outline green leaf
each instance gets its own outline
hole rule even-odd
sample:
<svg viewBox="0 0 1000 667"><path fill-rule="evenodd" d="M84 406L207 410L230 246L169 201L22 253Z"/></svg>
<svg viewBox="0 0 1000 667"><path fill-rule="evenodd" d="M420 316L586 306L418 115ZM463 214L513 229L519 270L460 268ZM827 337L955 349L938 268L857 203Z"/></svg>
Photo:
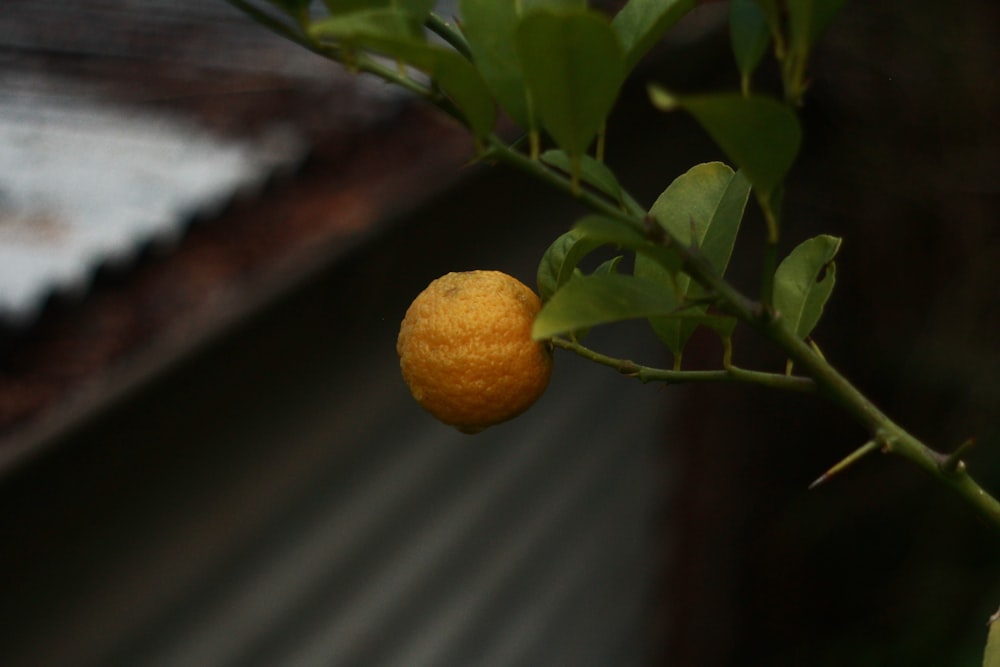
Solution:
<svg viewBox="0 0 1000 667"><path fill-rule="evenodd" d="M803 55L808 53L812 46L816 43L832 22L845 3L845 0L797 0L787 3L789 33L791 46L793 50Z"/></svg>
<svg viewBox="0 0 1000 667"><path fill-rule="evenodd" d="M473 62L499 104L516 123L523 128L537 128L539 124L528 96L516 43L516 31L522 16L531 11L543 9L586 9L586 0L523 0L519 3L508 0L459 0L460 26L470 48Z"/></svg>
<svg viewBox="0 0 1000 667"><path fill-rule="evenodd" d="M388 1L382 2L372 2L369 0L324 0L324 4L331 15L341 15L373 8L374 7L388 7Z"/></svg>
<svg viewBox="0 0 1000 667"><path fill-rule="evenodd" d="M422 18L429 14L436 4L435 0L324 0L324 3L331 15L342 15L365 10L384 8L400 9ZM308 5L310 0L283 0L287 2L298 2Z"/></svg>
<svg viewBox="0 0 1000 667"><path fill-rule="evenodd" d="M582 159L580 176L583 182L603 193L620 203L624 202L623 191L614 174L605 164L588 155L584 155ZM569 155L563 150L553 149L544 152L540 157L542 162L568 173L572 173L573 164Z"/></svg>
<svg viewBox="0 0 1000 667"><path fill-rule="evenodd" d="M718 334L721 338L731 338L738 321L735 317L721 315L705 314L694 314L688 315L682 312L679 317L683 321L689 321L693 324L703 326L712 330Z"/></svg>
<svg viewBox="0 0 1000 667"><path fill-rule="evenodd" d="M614 273L604 273L574 278L556 292L543 307L534 322L532 334L537 341L599 325L624 320L667 314L674 309L674 303L662 286L652 282L631 276Z"/></svg>
<svg viewBox="0 0 1000 667"><path fill-rule="evenodd" d="M470 129L477 138L484 139L490 135L496 122L496 107L492 96L484 81L471 63L455 51L426 45L421 45L408 54L404 51L399 53L402 59L427 72L464 115Z"/></svg>
<svg viewBox="0 0 1000 667"><path fill-rule="evenodd" d="M750 190L750 183L742 172L734 172L732 168L722 162L711 162L696 165L674 180L658 198L650 209L652 217L683 244L697 246L720 275L724 273L736 239Z"/></svg>
<svg viewBox="0 0 1000 667"><path fill-rule="evenodd" d="M579 220L574 227L574 231L590 242L600 245L612 245L637 252L637 256L646 257L672 275L679 271L680 263L679 257L667 247L653 242L636 229L618 220L598 215L589 215Z"/></svg>
<svg viewBox="0 0 1000 667"><path fill-rule="evenodd" d="M1000 667L1000 619L1000 610L989 619L989 627L987 640L982 667Z"/></svg>
<svg viewBox="0 0 1000 667"><path fill-rule="evenodd" d="M659 87L650 87L650 94L653 104L661 110L670 111L680 106L690 112L728 157L745 172L755 188L765 197L770 196L781 183L796 158L801 143L802 133L796 114L789 106L770 98L759 96L744 97L738 94L676 96Z"/></svg>
<svg viewBox="0 0 1000 667"><path fill-rule="evenodd" d="M521 0L521 14L526 15L532 11L541 10L564 11L585 10L587 7L587 0Z"/></svg>
<svg viewBox="0 0 1000 667"><path fill-rule="evenodd" d="M496 111L492 97L485 83L470 62L455 51L427 43L420 24L415 16L406 11L395 9L373 9L324 19L313 24L310 31L317 39L328 39L356 48L370 50L398 60L427 73L463 114L470 128L477 137L486 137L493 129Z"/></svg>
<svg viewBox="0 0 1000 667"><path fill-rule="evenodd" d="M573 277L574 271L582 259L588 254L606 242L596 239L588 239L584 233L575 229L571 229L560 236L552 243L543 255L537 270L537 285L541 301L546 302L561 287Z"/></svg>
<svg viewBox="0 0 1000 667"><path fill-rule="evenodd" d="M420 42L424 40L421 23L412 13L386 7L353 11L348 13L336 14L313 23L310 29L311 34L316 38L338 42L354 47L368 46L373 43L386 44L401 40Z"/></svg>
<svg viewBox="0 0 1000 667"><path fill-rule="evenodd" d="M749 195L750 183L741 172L735 172L725 164L715 162L697 165L678 178L663 192L650 209L650 214L667 230L684 244L697 247L719 275L723 275L730 259ZM667 286L672 284L674 296L679 308L691 300L704 295L703 289L687 275L680 273L673 276L644 257L640 256L636 258L635 274ZM651 318L650 323L657 335L677 358L700 322L696 317L684 318ZM702 315L706 312L705 306L686 307L685 312L695 316Z"/></svg>
<svg viewBox="0 0 1000 667"><path fill-rule="evenodd" d="M637 230L618 220L598 215L588 215L578 221L573 228L556 239L545 252L539 264L537 275L538 291L543 302L574 277L574 271L585 257L596 249L605 245L634 251L671 275L679 271L680 259L667 248L651 241Z"/></svg>
<svg viewBox="0 0 1000 667"><path fill-rule="evenodd" d="M809 336L819 320L834 287L836 268L833 260L841 244L841 239L827 235L821 235L810 239L798 245L779 265L775 274L773 302L784 326L801 338Z"/></svg>
<svg viewBox="0 0 1000 667"><path fill-rule="evenodd" d="M491 0L460 0L461 27L470 48L473 62L501 106L517 124L524 128L536 125L532 120L519 59L516 51L515 34L519 18L515 2Z"/></svg>
<svg viewBox="0 0 1000 667"><path fill-rule="evenodd" d="M759 64L767 49L771 38L771 32L767 17L755 0L731 0L729 16L730 40L736 63L741 75L744 94L748 93L750 77Z"/></svg>
<svg viewBox="0 0 1000 667"><path fill-rule="evenodd" d="M755 0L761 11L765 16L768 23L772 29L772 35L781 28L782 15L782 9L777 0Z"/></svg>
<svg viewBox="0 0 1000 667"><path fill-rule="evenodd" d="M694 0L629 0L625 6L615 15L612 24L623 45L625 54L625 68L627 72L632 70L638 62L660 38L688 12L695 6Z"/></svg>
<svg viewBox="0 0 1000 667"><path fill-rule="evenodd" d="M618 268L623 258L622 254L604 261L595 268L591 275L598 275L614 273L618 273Z"/></svg>
<svg viewBox="0 0 1000 667"><path fill-rule="evenodd" d="M535 11L524 16L517 29L517 48L531 100L545 128L557 144L570 155L574 163L584 154L610 112L624 78L624 66L621 44L606 18L596 12L582 11L558 13L547 11ZM575 167L571 173L578 174L579 170Z"/></svg>

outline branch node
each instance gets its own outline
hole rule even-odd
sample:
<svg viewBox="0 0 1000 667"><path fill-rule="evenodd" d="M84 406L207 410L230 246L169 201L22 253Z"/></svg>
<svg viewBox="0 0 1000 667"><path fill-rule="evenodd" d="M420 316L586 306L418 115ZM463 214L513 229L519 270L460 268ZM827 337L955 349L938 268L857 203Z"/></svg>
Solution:
<svg viewBox="0 0 1000 667"><path fill-rule="evenodd" d="M663 228L652 214L646 214L643 220L643 226L647 237L653 242L659 245L669 247L672 239L668 236Z"/></svg>
<svg viewBox="0 0 1000 667"><path fill-rule="evenodd" d="M630 377L639 377L642 369L638 364L630 360L622 360L618 369L617 370L623 375Z"/></svg>

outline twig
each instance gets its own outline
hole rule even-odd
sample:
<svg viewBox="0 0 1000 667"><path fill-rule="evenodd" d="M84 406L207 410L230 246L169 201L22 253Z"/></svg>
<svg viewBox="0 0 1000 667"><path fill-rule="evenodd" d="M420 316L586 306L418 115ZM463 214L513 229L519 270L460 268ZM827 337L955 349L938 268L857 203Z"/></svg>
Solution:
<svg viewBox="0 0 1000 667"><path fill-rule="evenodd" d="M815 391L817 385L809 378L750 370L732 366L725 369L713 370L682 370L657 368L638 364L632 361L608 356L591 349L575 341L562 338L555 338L550 341L554 346L574 353L593 362L612 368L625 375L636 378L643 382L659 382L670 384L733 382L759 385L772 388L806 393Z"/></svg>

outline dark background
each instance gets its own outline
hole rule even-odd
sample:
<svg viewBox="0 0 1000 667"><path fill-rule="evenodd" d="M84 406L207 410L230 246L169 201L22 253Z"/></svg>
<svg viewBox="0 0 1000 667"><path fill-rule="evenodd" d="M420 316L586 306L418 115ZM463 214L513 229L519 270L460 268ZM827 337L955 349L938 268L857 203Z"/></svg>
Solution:
<svg viewBox="0 0 1000 667"><path fill-rule="evenodd" d="M995 29L1000 23L997 4L988 2L932 3L849 2L815 53L812 86L804 106L805 146L787 189L785 248L820 231L845 237L838 261L838 285L816 337L828 358L900 423L939 450L949 451L972 435L978 443L966 462L987 489L1000 489L1000 384L998 270L1000 255L1000 195L996 158L1000 143L1000 91L993 73L1000 61ZM663 664L818 665L978 665L987 619L1000 602L998 535L947 491L902 461L875 455L820 489L807 493L807 483L868 438L820 400L733 388L704 387L685 391L685 489L678 504L687 546L667 595L680 609L672 627L682 649ZM754 251L762 239L762 227L747 224L734 270L751 290L755 279ZM742 338L737 341L737 359L777 361Z"/></svg>
<svg viewBox="0 0 1000 667"><path fill-rule="evenodd" d="M60 445L2 484L6 614L44 641L50 605L92 593L87 577L115 569L113 557L137 567L105 596L123 607L103 607L96 620L127 614L132 590L169 589L176 554L156 548L188 530L209 546L223 540L225 518L268 523L269 502L297 483L293 468L315 459L342 464L316 442L277 466L253 421L273 404L289 408L268 427L295 424L299 415L325 418L320 399L332 391L340 407L387 429L423 423L400 386L311 388L300 381L311 372L349 368L348 383L374 377L367 359L389 367L395 322L415 290L441 272L493 263L529 281L544 246L581 212L503 169L481 169L460 187L350 245L352 250L143 390L65 436ZM657 665L979 665L987 617L1000 605L1000 539L947 491L902 460L875 455L818 490L807 492L809 482L868 438L822 399L743 387L641 387L604 369L587 369L595 383L643 408L644 423L654 425L667 498L658 502L649 554L659 563L647 641ZM804 109L805 147L789 182L783 250L818 232L843 236L836 289L816 336L827 357L896 420L944 452L973 435L979 442L966 461L985 488L1000 490L1000 358L997 290L1000 206L996 159L1000 144L1000 48L995 37L1000 11L993 2L970 0L952 4L855 0L847 6L817 50ZM696 162L720 158L696 124L681 114L665 116L650 109L643 84L652 79L682 91L732 89L737 83L723 30L665 51L635 76L610 124L608 161L641 202L648 203L677 175ZM146 648L169 645L171 627L210 608L213 590L227 590L224 576L207 589L192 593L138 629L115 655L138 659ZM764 225L751 212L733 262L731 278L750 292L757 282ZM584 432L607 420L577 405L573 382L542 405ZM736 338L737 363L780 370L784 361L745 333ZM319 150L301 176L307 180L352 173L343 152ZM616 352L649 361L649 332L607 341ZM90 298L110 300L150 266L116 277L97 285ZM693 364L715 365L720 350L710 337L698 337L686 359ZM232 221L256 205L242 203L218 226L195 227L187 243L203 234L240 234ZM46 319L72 331L75 310L70 308ZM279 510L306 524L310 515L291 502ZM585 362L560 354L559 366L576 372ZM277 401L300 391L318 405ZM223 119L228 106L213 96L212 118ZM773 90L773 73L765 66L757 84ZM312 355L327 346L334 351L319 364ZM295 198L280 186L263 194ZM386 399L397 412L376 413ZM166 520L163 537L150 516Z"/></svg>

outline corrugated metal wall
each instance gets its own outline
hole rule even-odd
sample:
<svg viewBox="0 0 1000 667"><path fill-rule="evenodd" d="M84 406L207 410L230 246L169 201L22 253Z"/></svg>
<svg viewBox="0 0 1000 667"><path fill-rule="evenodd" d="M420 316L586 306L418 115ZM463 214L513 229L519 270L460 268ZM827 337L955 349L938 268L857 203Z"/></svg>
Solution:
<svg viewBox="0 0 1000 667"><path fill-rule="evenodd" d="M665 394L561 353L550 392L524 417L471 438L436 424L415 405L398 375L393 336L406 303L434 274L474 266L505 268L529 282L540 251L573 216L538 199L532 185L491 178L442 202L358 257L336 268L74 434L0 486L5 532L14 548L5 553L0 660L3 665L642 665L648 660L654 568L654 509L663 493L655 446L665 421ZM640 360L656 346L643 329L628 348ZM469 211L483 211L471 228Z"/></svg>

